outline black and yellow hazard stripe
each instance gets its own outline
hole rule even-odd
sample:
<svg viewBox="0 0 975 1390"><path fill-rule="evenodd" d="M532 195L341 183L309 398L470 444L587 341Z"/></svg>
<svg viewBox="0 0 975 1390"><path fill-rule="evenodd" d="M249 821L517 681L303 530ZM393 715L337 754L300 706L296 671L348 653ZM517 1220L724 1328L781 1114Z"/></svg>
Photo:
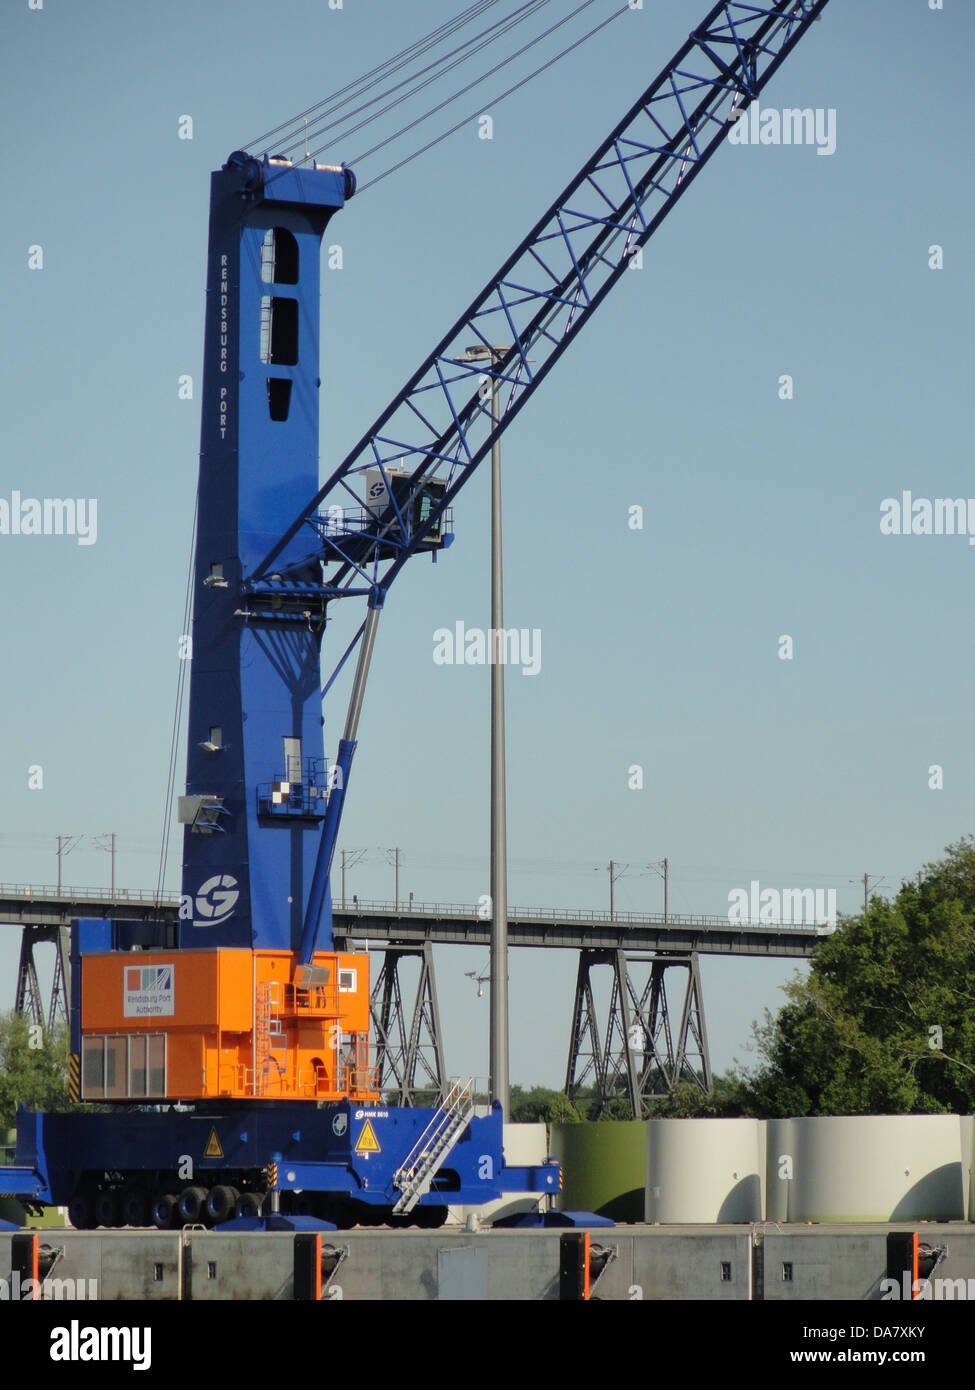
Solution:
<svg viewBox="0 0 975 1390"><path fill-rule="evenodd" d="M74 1103L80 1101L80 1061L79 1054L71 1052L69 1060L69 1100Z"/></svg>

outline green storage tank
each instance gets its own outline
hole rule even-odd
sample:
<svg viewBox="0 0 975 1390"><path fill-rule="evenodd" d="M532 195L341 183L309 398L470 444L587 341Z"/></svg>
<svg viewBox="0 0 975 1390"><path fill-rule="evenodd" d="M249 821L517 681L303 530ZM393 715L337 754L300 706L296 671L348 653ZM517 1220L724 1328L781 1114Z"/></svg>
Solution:
<svg viewBox="0 0 975 1390"><path fill-rule="evenodd" d="M642 1121L608 1121L600 1122L555 1123L551 1127L551 1152L562 1163L563 1187L558 1205L565 1210L591 1211L619 1222L643 1222L646 1151L646 1123Z"/></svg>

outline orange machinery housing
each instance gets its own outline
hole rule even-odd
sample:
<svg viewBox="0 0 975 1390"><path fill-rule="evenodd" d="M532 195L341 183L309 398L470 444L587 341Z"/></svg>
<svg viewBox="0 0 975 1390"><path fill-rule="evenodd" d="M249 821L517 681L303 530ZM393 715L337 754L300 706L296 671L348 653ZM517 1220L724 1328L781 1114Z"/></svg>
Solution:
<svg viewBox="0 0 975 1390"><path fill-rule="evenodd" d="M219 1098L294 1100L378 1099L375 1071L368 1059L369 999L369 958L366 954L316 953L313 963L328 971L325 984L303 989L293 985L294 955L288 952L222 948L218 949L88 954L82 958L80 1099L95 1100L189 1100Z"/></svg>

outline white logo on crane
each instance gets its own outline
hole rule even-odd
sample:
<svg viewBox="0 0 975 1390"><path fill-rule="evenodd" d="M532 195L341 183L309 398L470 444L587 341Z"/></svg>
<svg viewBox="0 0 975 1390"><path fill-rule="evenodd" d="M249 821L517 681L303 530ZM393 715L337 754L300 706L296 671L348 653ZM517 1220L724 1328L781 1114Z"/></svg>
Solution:
<svg viewBox="0 0 975 1390"><path fill-rule="evenodd" d="M205 881L198 890L195 901L196 915L193 926L213 926L222 925L232 914L239 897L239 891L236 878L223 874L213 876Z"/></svg>

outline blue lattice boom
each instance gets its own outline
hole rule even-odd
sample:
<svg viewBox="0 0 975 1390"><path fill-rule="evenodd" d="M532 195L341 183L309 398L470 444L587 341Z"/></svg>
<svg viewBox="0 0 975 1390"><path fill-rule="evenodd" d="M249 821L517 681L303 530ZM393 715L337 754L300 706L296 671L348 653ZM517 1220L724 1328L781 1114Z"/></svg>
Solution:
<svg viewBox="0 0 975 1390"><path fill-rule="evenodd" d="M385 591L409 557L424 547L457 494L608 293L727 136L733 122L755 101L787 56L821 14L828 0L780 0L767 4L722 0L711 11L451 328L253 572L251 588L256 593L287 581L291 567L274 564L304 528L315 533L315 553L328 564L326 598ZM393 490L371 543L360 526L342 519L367 515L366 478L380 475L386 481L394 470L409 477L399 496L411 498L434 478L446 484L420 526ZM468 348L490 349L507 344L505 353L485 361L461 361ZM492 424L491 399L495 380L501 397L498 424Z"/></svg>

